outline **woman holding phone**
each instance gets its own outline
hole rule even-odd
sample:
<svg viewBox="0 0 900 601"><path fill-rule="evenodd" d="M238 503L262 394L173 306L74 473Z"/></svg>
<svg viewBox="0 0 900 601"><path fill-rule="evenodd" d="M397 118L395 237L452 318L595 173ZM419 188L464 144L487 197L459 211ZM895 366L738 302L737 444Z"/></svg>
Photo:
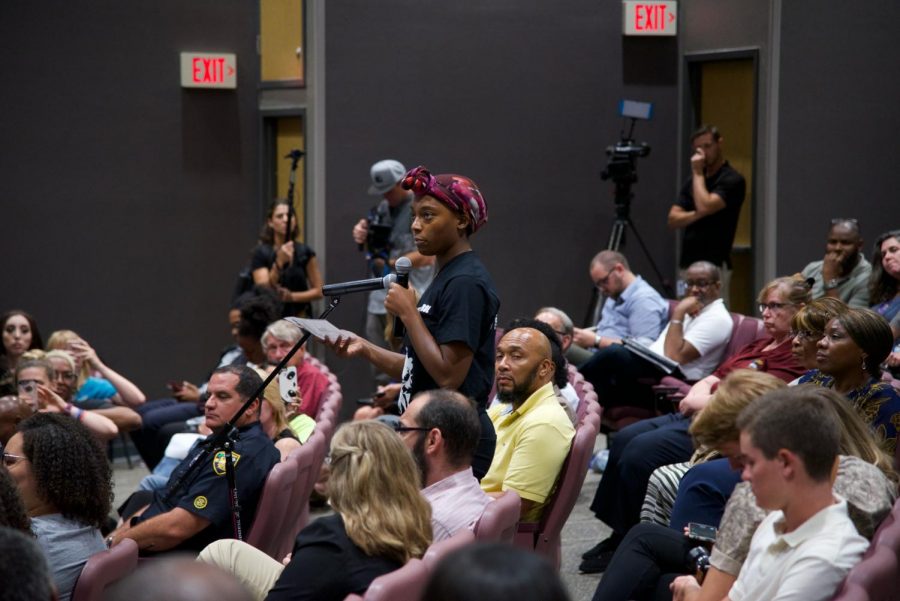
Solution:
<svg viewBox="0 0 900 601"><path fill-rule="evenodd" d="M414 192L412 231L417 250L423 255L435 257L435 277L417 304L415 290L392 284L385 300L386 310L400 319L405 327L404 353L397 353L381 348L352 333L329 342L339 356L363 358L402 383L398 404L401 414L417 392L438 388L454 389L474 399L478 405L483 434L473 461L473 471L480 479L491 465L496 437L485 410L494 375L494 355L496 320L500 302L488 271L472 249L470 237L488 221L486 204L475 182L464 176L453 174L434 175L422 165L409 171L402 181L402 187Z"/></svg>

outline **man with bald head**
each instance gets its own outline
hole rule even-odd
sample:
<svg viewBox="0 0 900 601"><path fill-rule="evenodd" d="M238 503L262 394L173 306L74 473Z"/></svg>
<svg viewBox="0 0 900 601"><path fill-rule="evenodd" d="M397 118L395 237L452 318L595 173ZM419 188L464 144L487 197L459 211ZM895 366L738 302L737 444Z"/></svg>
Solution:
<svg viewBox="0 0 900 601"><path fill-rule="evenodd" d="M539 520L555 483L574 436L574 428L557 400L553 386L554 365L549 341L543 333L530 327L519 327L508 330L498 343L495 358L496 386L501 403L491 408L489 414L497 434L497 445L491 466L481 482L482 487L489 495L496 496L507 490L514 490L522 499L522 520L528 522Z"/></svg>
<svg viewBox="0 0 900 601"><path fill-rule="evenodd" d="M869 307L869 293L868 284L871 272L871 265L862 254L863 241L857 219L832 219L827 239L826 250L823 260L811 262L802 271L803 277L814 280L811 291L814 299L828 296L840 299L851 307L864 308Z"/></svg>

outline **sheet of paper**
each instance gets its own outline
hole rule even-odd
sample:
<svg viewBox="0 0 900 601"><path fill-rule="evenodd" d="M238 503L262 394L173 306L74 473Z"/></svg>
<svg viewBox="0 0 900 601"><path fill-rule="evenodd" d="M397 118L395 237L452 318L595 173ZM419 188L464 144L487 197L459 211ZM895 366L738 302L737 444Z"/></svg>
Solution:
<svg viewBox="0 0 900 601"><path fill-rule="evenodd" d="M328 321L323 319L315 319L288 317L287 320L305 330L317 339L322 340L327 339L334 340L339 337L348 334L343 330L339 329Z"/></svg>

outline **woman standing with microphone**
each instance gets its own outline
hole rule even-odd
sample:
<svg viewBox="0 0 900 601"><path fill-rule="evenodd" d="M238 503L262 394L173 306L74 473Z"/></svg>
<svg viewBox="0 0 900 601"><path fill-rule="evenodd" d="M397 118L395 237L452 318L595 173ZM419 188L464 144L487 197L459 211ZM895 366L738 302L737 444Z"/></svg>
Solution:
<svg viewBox="0 0 900 601"><path fill-rule="evenodd" d="M385 300L385 309L401 320L406 330L403 353L390 352L354 335L343 336L332 342L331 346L339 356L362 357L392 377L399 378L402 385L398 406L401 414L416 393L436 388L454 389L477 401L482 429L482 435L473 462L473 470L478 479L485 474L491 463L496 438L486 408L494 376L495 333L499 301L492 279L471 246L470 237L488 221L486 204L476 184L469 177L453 174L434 175L422 165L408 172L401 185L414 193L412 231L417 250L423 255L435 257L435 277L417 305L414 291L392 283Z"/></svg>

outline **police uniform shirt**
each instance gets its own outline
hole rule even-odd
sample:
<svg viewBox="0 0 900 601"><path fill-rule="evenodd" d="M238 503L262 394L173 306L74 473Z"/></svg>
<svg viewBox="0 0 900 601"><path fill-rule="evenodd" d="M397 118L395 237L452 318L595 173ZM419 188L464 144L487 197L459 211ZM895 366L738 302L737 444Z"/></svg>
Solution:
<svg viewBox="0 0 900 601"><path fill-rule="evenodd" d="M225 452L220 450L210 454L188 482L184 483L172 499L164 500L169 488L189 466L193 458L204 450L204 445L197 445L172 473L165 490L156 492L152 503L142 515L132 520L133 525L157 515L165 513L177 507L210 521L210 526L178 545L177 549L201 550L215 540L234 537L230 496L225 467ZM280 454L273 442L263 431L258 421L238 429L239 437L232 454L236 484L241 510L241 523L244 536L249 532L262 488L270 470L280 461Z"/></svg>

